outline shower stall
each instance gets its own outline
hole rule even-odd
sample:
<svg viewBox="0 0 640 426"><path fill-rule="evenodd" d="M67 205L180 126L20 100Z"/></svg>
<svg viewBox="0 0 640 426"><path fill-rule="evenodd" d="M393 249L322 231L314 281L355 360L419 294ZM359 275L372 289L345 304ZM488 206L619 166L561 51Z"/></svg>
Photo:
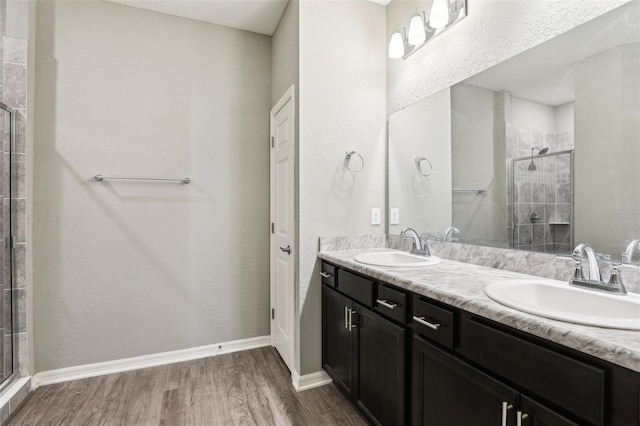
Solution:
<svg viewBox="0 0 640 426"><path fill-rule="evenodd" d="M0 103L0 144L2 156L0 163L0 193L2 202L0 204L0 230L1 234L0 257L1 266L0 279L0 332L2 337L0 341L0 355L2 359L0 363L0 388L9 383L16 373L16 342L14 330L15 324L15 304L13 255L15 228L13 209L14 156L15 140L15 111L6 105Z"/></svg>
<svg viewBox="0 0 640 426"><path fill-rule="evenodd" d="M573 172L574 154L573 150L549 152L548 148L532 148L530 156L511 159L510 168L510 188L512 199L511 247L524 250L553 253L569 254L574 245L573 236L573 199L574 195L573 184Z"/></svg>

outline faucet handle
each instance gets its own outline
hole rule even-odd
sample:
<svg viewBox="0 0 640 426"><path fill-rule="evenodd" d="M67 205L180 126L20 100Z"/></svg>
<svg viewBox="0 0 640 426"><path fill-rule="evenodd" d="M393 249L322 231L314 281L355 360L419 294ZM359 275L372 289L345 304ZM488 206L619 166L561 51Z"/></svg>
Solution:
<svg viewBox="0 0 640 426"><path fill-rule="evenodd" d="M627 292L622 280L618 267L622 265L619 263L613 263L612 268L611 275L608 283L611 287L612 286L620 288L621 292L621 293L626 294Z"/></svg>
<svg viewBox="0 0 640 426"><path fill-rule="evenodd" d="M421 240L422 242L422 249L423 253L427 256L430 256L429 240L426 238L425 238Z"/></svg>
<svg viewBox="0 0 640 426"><path fill-rule="evenodd" d="M582 269L582 262L578 260L577 260L575 264L575 267L573 275L570 281L570 282L577 281L583 281L584 277Z"/></svg>

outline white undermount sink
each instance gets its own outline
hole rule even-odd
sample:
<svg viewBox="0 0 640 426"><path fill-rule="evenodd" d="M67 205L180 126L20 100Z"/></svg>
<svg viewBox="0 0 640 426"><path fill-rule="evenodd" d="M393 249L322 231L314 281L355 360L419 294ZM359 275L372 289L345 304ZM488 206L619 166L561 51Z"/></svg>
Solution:
<svg viewBox="0 0 640 426"><path fill-rule="evenodd" d="M484 291L488 297L499 303L520 311L543 317L572 323L611 328L633 330L640 330L640 295L632 293L625 295L612 295L596 291L573 287L564 282L548 280L522 279L497 282L486 287Z"/></svg>
<svg viewBox="0 0 640 426"><path fill-rule="evenodd" d="M388 251L386 252L373 252L356 255L354 259L357 262L369 265L380 266L405 267L409 267L432 266L440 263L441 259L434 256L426 256L413 255L409 253L397 251Z"/></svg>

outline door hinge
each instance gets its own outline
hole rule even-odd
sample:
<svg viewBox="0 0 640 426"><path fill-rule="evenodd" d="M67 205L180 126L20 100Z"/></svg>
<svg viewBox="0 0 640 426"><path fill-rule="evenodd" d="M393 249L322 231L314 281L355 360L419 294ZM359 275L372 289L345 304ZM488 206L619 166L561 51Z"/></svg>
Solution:
<svg viewBox="0 0 640 426"><path fill-rule="evenodd" d="M275 227L274 223L271 223L271 233L274 234L275 228Z"/></svg>
<svg viewBox="0 0 640 426"><path fill-rule="evenodd" d="M271 310L271 319L275 319L275 310L273 307Z"/></svg>
<svg viewBox="0 0 640 426"><path fill-rule="evenodd" d="M271 137L271 147L274 147L274 137Z"/></svg>

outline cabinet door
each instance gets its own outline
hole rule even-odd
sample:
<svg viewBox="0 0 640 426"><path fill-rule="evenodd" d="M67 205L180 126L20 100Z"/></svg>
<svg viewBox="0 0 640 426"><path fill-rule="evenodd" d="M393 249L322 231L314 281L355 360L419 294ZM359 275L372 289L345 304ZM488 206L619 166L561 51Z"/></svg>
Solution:
<svg viewBox="0 0 640 426"><path fill-rule="evenodd" d="M514 390L418 337L414 337L412 384L412 419L413 425L430 425L434 426L457 425L491 426L502 425L515 425L518 393Z"/></svg>
<svg viewBox="0 0 640 426"><path fill-rule="evenodd" d="M359 342L357 349L357 365L358 373L356 399L356 403L378 423L382 425L406 425L405 412L405 340L406 330L387 320L378 314L356 305Z"/></svg>
<svg viewBox="0 0 640 426"><path fill-rule="evenodd" d="M334 383L349 395L353 393L355 354L354 350L356 329L349 327L349 314L353 307L353 302L332 289L323 286L323 365L328 374L334 379Z"/></svg>
<svg viewBox="0 0 640 426"><path fill-rule="evenodd" d="M523 395L521 398L520 408L522 419L522 426L578 426L578 424L569 420L557 413L529 398Z"/></svg>

